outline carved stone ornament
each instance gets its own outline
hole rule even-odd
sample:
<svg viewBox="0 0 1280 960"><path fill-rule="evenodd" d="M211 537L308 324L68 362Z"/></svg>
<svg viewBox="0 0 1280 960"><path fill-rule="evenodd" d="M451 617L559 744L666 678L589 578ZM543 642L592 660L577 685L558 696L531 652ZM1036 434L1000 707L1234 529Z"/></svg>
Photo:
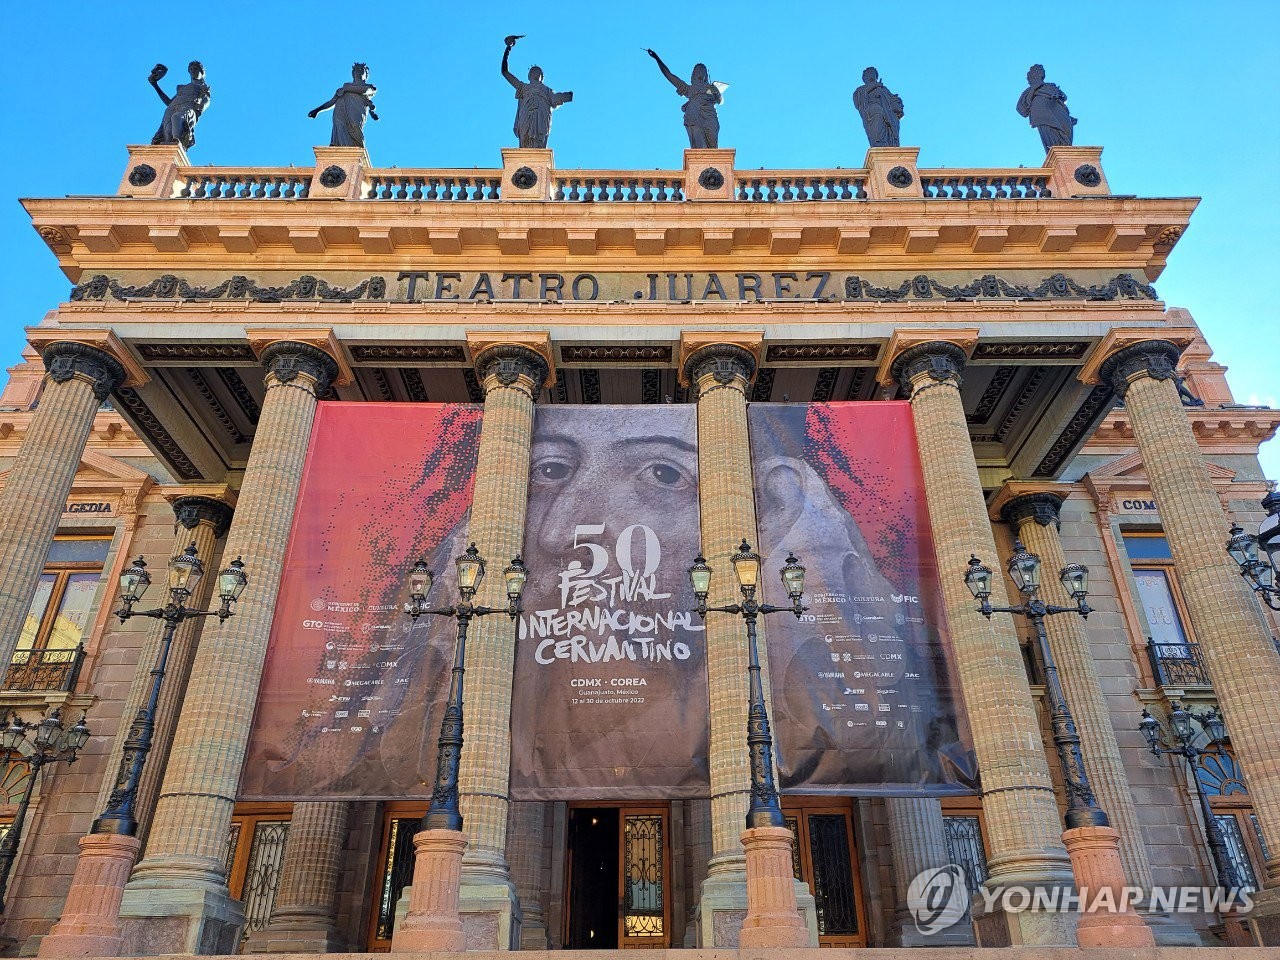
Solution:
<svg viewBox="0 0 1280 960"><path fill-rule="evenodd" d="M245 299L257 302L278 302L288 300L326 300L343 302L364 298L377 300L385 298L387 286L385 276L372 276L350 287L336 287L312 275L303 275L281 286L262 286L248 276L236 275L213 286L193 286L184 278L165 273L144 285L122 285L116 280L100 274L92 277L73 288L70 294L71 301L104 300L108 295L119 301L146 299L188 300Z"/></svg>
<svg viewBox="0 0 1280 960"><path fill-rule="evenodd" d="M536 186L538 179L537 173L531 168L527 166L522 166L515 171L512 175L512 182L515 187L522 190L529 190Z"/></svg>
<svg viewBox="0 0 1280 960"><path fill-rule="evenodd" d="M1179 225L1171 225L1161 230L1154 241L1154 246L1160 248L1171 248L1180 239L1184 232L1184 228Z"/></svg>
<svg viewBox="0 0 1280 960"><path fill-rule="evenodd" d="M1086 187L1097 187L1101 182L1101 175L1097 167L1091 164L1081 164L1074 172L1074 178L1076 182Z"/></svg>
<svg viewBox="0 0 1280 960"><path fill-rule="evenodd" d="M888 183L897 188L904 188L908 187L912 184L914 179L910 171L906 168L900 165L892 168L888 171L886 178Z"/></svg>
<svg viewBox="0 0 1280 960"><path fill-rule="evenodd" d="M1099 375L1102 381L1111 385L1117 394L1123 398L1133 377L1144 373L1155 380L1176 379L1176 365L1181 352L1176 345L1167 341L1152 340L1139 343L1123 348L1102 362Z"/></svg>
<svg viewBox="0 0 1280 960"><path fill-rule="evenodd" d="M176 523L189 530L194 530L202 520L213 524L215 538L219 539L228 531L233 514L233 508L227 503L210 497L198 496L183 496L175 499L172 503Z"/></svg>
<svg viewBox="0 0 1280 960"><path fill-rule="evenodd" d="M144 187L154 182L157 175L155 168L145 163L141 163L134 166L131 170L128 179L129 183L136 187Z"/></svg>
<svg viewBox="0 0 1280 960"><path fill-rule="evenodd" d="M543 356L530 348L516 344L503 343L484 348L476 359L476 370L482 383L491 375L503 386L509 387L515 384L522 375L532 380L531 392L535 397L541 390L549 375L549 365Z"/></svg>
<svg viewBox="0 0 1280 960"><path fill-rule="evenodd" d="M724 185L724 177L720 170L713 167L707 167L699 175L698 181L699 185L708 190L720 190Z"/></svg>
<svg viewBox="0 0 1280 960"><path fill-rule="evenodd" d="M962 382L962 374L967 358L964 350L954 344L943 341L921 343L908 348L894 361L891 371L893 378L908 395L912 392L912 382L921 374L926 374L935 382L952 384L958 389Z"/></svg>
<svg viewBox="0 0 1280 960"><path fill-rule="evenodd" d="M46 243L51 247L66 245L68 242L66 235L56 227L44 225L37 228L37 232Z"/></svg>
<svg viewBox="0 0 1280 960"><path fill-rule="evenodd" d="M337 188L346 182L347 176L346 171L341 167L337 165L330 165L322 171L319 178L322 185L327 188Z"/></svg>
<svg viewBox="0 0 1280 960"><path fill-rule="evenodd" d="M92 382L95 397L101 402L106 400L114 390L124 382L126 375L124 368L114 357L94 347L76 342L64 342L51 345L41 354L49 379L55 383L62 384L79 375Z"/></svg>
<svg viewBox="0 0 1280 960"><path fill-rule="evenodd" d="M339 372L337 364L327 353L309 344L287 341L282 341L271 344L263 350L260 358L263 365L279 382L287 384L295 380L300 373L311 377L315 382L315 395L320 398L326 394Z"/></svg>
<svg viewBox="0 0 1280 960"><path fill-rule="evenodd" d="M710 344L694 350L685 361L684 374L691 384L696 384L709 374L719 385L730 385L739 377L745 382L751 381L756 369L755 357L748 350L737 345L727 344Z"/></svg>
<svg viewBox="0 0 1280 960"><path fill-rule="evenodd" d="M1005 523L1015 526L1025 519L1033 519L1039 526L1047 527L1052 524L1056 529L1060 529L1060 508L1065 498L1059 494L1047 492L1038 492L1018 496L1005 503L1001 510L1001 516Z"/></svg>

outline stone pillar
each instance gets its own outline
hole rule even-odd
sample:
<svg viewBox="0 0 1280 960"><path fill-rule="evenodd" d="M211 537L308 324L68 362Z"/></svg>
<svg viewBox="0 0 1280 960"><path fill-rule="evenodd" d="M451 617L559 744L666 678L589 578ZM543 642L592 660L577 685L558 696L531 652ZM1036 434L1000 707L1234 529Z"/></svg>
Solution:
<svg viewBox="0 0 1280 960"><path fill-rule="evenodd" d="M241 904L229 897L224 865L229 828L255 705L290 530L318 396L326 392L339 368L326 352L306 344L278 340L262 350L266 391L224 556L242 556L249 582L232 619L205 632L197 651L144 857L127 887L121 911L127 954L230 953L236 948L243 919Z"/></svg>
<svg viewBox="0 0 1280 960"><path fill-rule="evenodd" d="M1280 886L1280 711L1280 656L1271 640L1271 632L1257 600L1224 550L1229 523L1183 407L1174 370L1180 351L1172 342L1152 340L1125 347L1103 361L1099 374L1123 397L1179 579L1187 609L1231 737L1268 850L1266 887Z"/></svg>
<svg viewBox="0 0 1280 960"><path fill-rule="evenodd" d="M1045 628L1069 706L1081 738L1081 750L1091 787L1112 825L1119 833L1121 855L1129 883L1149 890L1152 883L1151 865L1141 833L1133 797L1090 645L1084 619L1068 614L1045 618ZM1064 498L1056 493L1027 493L1010 500L1001 507L1002 519L1013 527L1026 547L1041 558L1043 571L1040 595L1048 603L1073 607L1075 602L1065 595L1057 576L1067 562L1059 536L1059 511Z"/></svg>
<svg viewBox="0 0 1280 960"><path fill-rule="evenodd" d="M886 798L885 803L888 820L897 905L893 922L899 934L899 944L904 947L930 947L972 945L974 941L969 924L959 924L926 936L919 931L907 906L908 888L914 878L925 870L947 866L951 861L946 842L945 827L940 801L935 798Z"/></svg>
<svg viewBox="0 0 1280 960"><path fill-rule="evenodd" d="M285 846L279 883L268 926L249 935L242 953L317 953L340 952L345 945L336 927L336 902L343 848L347 833L351 805L345 801L301 802L294 805Z"/></svg>
<svg viewBox="0 0 1280 960"><path fill-rule="evenodd" d="M511 803L508 827L508 851L522 916L519 947L523 950L548 950L549 944L543 905L543 887L546 805L539 801Z"/></svg>
<svg viewBox="0 0 1280 960"><path fill-rule="evenodd" d="M135 807L139 837L145 841L176 726L201 628L207 620L199 618L180 623L175 631L154 722L153 743L139 787ZM231 522L233 508L224 500L202 495L174 497L175 535L170 555L178 555L193 542L205 569L205 575L189 605L194 610L208 609L210 599L216 592L217 568L217 541L224 536ZM120 731L113 741L106 768L109 772L118 770L128 734L129 721L147 702L152 682L150 671L155 665L165 628L163 621L155 621L140 654L137 668L123 711ZM115 781L104 779L95 809L103 811L107 806ZM156 587L165 589L161 580Z"/></svg>
<svg viewBox="0 0 1280 960"><path fill-rule="evenodd" d="M697 917L701 887L707 876L707 866L711 853L711 808L709 799L686 800L686 824L685 891L687 923L683 941L684 948L696 948L698 934Z"/></svg>
<svg viewBox="0 0 1280 960"><path fill-rule="evenodd" d="M1062 827L1039 724L1012 619L1004 615L988 620L977 613L962 577L971 553L996 559L997 553L959 391L966 354L955 344L936 340L909 347L892 362L892 377L910 399L955 663L982 780L983 804L990 843L988 888L996 890L1009 885L1058 888L1072 886L1072 872L1061 838ZM1073 945L1071 916L1027 911L977 918L980 939L986 944ZM1008 605L1002 577L992 580L992 604Z"/></svg>
<svg viewBox="0 0 1280 960"><path fill-rule="evenodd" d="M461 908L469 945L476 949L507 950L519 946L519 903L506 860L509 776L510 772L510 712L514 661L510 622L503 616L472 620L466 652L465 742L461 758L459 789L467 845L462 868ZM494 607L506 607L505 585L498 571L522 550L527 506L530 455L535 399L550 372L544 355L520 343L503 342L479 350L475 363L486 392L469 533L482 555L488 559L494 574L485 578L475 602Z"/></svg>
<svg viewBox="0 0 1280 960"><path fill-rule="evenodd" d="M42 354L47 376L44 390L0 496L0 663L9 664L25 623L37 585L99 406L126 377L123 366L106 352L78 342L62 342L49 345Z"/></svg>
<svg viewBox="0 0 1280 960"><path fill-rule="evenodd" d="M712 850L699 907L699 945L705 948L736 945L747 910L747 873L741 836L745 827L751 783L746 736L748 697L746 628L738 617L715 614L706 618L706 641L710 712L710 765ZM717 575L712 582L711 605L721 605L739 600L730 560L743 538L757 542L757 529L747 421L746 388L756 369L752 352L736 344L711 342L691 350L683 364L682 375L696 391L701 541L703 555ZM758 628L767 707L771 709L767 678L766 630L763 618ZM799 904L813 918L811 894L797 881Z"/></svg>

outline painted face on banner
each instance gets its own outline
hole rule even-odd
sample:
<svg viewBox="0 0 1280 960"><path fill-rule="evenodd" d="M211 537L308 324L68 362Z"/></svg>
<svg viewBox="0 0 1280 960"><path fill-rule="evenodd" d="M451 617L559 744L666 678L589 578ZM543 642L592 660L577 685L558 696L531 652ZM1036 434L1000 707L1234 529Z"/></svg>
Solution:
<svg viewBox="0 0 1280 960"><path fill-rule="evenodd" d="M519 798L589 797L622 799L705 794L707 740L704 629L694 613L685 570L699 547L695 411L688 406L650 408L594 406L538 408L531 459L525 558L530 570L515 681L513 792Z"/></svg>

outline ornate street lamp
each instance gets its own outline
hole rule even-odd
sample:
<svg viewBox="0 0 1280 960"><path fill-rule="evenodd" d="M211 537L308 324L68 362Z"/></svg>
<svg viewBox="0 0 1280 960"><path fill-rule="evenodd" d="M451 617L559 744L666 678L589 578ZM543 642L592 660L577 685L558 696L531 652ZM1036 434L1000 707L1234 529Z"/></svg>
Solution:
<svg viewBox="0 0 1280 960"><path fill-rule="evenodd" d="M148 700L140 707L129 728L116 780L104 811L92 824L91 833L134 836L137 832L136 801L145 763L152 746L158 701L176 628L186 620L216 615L221 623L234 614L233 608L248 584L240 557L234 560L218 575L219 609L211 611L192 611L185 606L205 574L194 543L182 553L170 559L167 571L168 601L164 606L147 610L134 610L152 581L145 562L140 556L119 577L121 606L116 615L122 623L137 615L163 620L165 626L155 664L150 673L152 679Z"/></svg>
<svg viewBox="0 0 1280 960"><path fill-rule="evenodd" d="M1015 540L1014 551L1008 562L1008 574L1025 598L1021 605L1009 607L993 607L990 603L992 571L972 555L963 580L979 603L978 611L989 619L995 611L1027 617L1033 624L1045 677L1045 684L1055 745L1068 795L1068 805L1064 819L1068 829L1093 826L1109 826L1109 820L1097 801L1089 784L1080 749L1080 738L1066 699L1044 626L1045 617L1065 613L1074 613L1086 619L1091 611L1087 603L1088 571L1085 565L1070 563L1060 571L1060 582L1076 604L1073 608L1045 604L1039 597L1041 560L1037 555L1028 551L1020 540Z"/></svg>
<svg viewBox="0 0 1280 960"><path fill-rule="evenodd" d="M745 621L748 644L749 700L747 741L750 756L751 798L746 823L748 829L760 827L785 827L773 775L772 743L768 713L764 702L757 646L757 621L760 614L790 612L798 618L807 608L802 605L805 569L794 555L789 555L779 574L791 602L790 607L759 603L755 598L758 586L761 558L744 539L731 561L743 602L715 607L706 605L713 572L700 552L688 572L697 602L695 610L704 619L707 612L723 612L741 615Z"/></svg>
<svg viewBox="0 0 1280 960"><path fill-rule="evenodd" d="M435 578L424 560L418 559L407 575L411 595L403 610L415 621L423 615L452 617L457 620L457 631L448 701L442 722L438 744L437 771L428 811L421 821L421 830L441 829L455 831L462 830L462 818L459 807L458 780L464 729L463 714L463 685L466 640L469 624L474 617L505 613L514 621L521 612L520 602L528 574L522 559L517 555L503 572L508 600L506 608L490 608L472 603L485 574L486 563L473 543L455 561L460 599L456 605L431 609L425 604Z"/></svg>
<svg viewBox="0 0 1280 960"><path fill-rule="evenodd" d="M1225 839L1203 790L1199 775L1199 757L1203 754L1225 755L1226 730L1222 717L1215 706L1200 715L1184 709L1178 701L1173 700L1170 721L1175 746L1169 746L1164 743L1164 731L1159 723L1147 710L1143 710L1139 728L1155 756L1170 754L1182 756L1190 769L1203 820L1206 839L1208 843L1220 886L1229 890L1239 889L1242 881L1229 852ZM1203 749L1195 746L1196 733L1192 721L1200 727L1209 741L1210 749Z"/></svg>
<svg viewBox="0 0 1280 960"><path fill-rule="evenodd" d="M25 819L33 792L45 765L59 761L74 763L80 750L91 736L84 714L73 727L65 728L59 709L55 709L38 723L25 723L14 713L9 723L0 733L0 753L6 760L23 759L29 764L30 771L13 820L0 846L0 913L4 907L4 899L10 874L17 854ZM27 741L27 733L34 731L29 753L24 754L21 748Z"/></svg>
<svg viewBox="0 0 1280 960"><path fill-rule="evenodd" d="M1263 507L1267 509L1268 515L1260 524L1257 536L1245 533L1239 525L1233 525L1230 531L1230 538L1226 545L1227 552L1239 566L1241 574L1253 589L1271 609L1280 610L1280 589L1277 585L1277 573L1280 569L1280 492L1272 491L1262 501ZM1266 554L1267 560L1261 559L1258 552L1260 545Z"/></svg>

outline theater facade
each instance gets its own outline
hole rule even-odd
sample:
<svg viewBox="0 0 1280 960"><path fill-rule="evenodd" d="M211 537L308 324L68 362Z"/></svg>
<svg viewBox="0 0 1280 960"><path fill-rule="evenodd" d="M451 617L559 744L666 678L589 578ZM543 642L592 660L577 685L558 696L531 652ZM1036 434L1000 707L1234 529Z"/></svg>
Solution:
<svg viewBox="0 0 1280 960"><path fill-rule="evenodd" d="M32 322L0 401L0 706L33 722L55 709L92 730L74 765L9 755L0 817L12 822L32 786L4 900L6 951L33 954L63 911L81 841L109 803L162 647L170 651L135 809L140 845L119 910L125 954L387 951L413 877L413 835L430 799L457 627L447 617L407 617L408 569L421 557L436 577L428 606L456 603L455 559L472 543L488 563L477 600L499 612L470 622L465 657L465 736L459 785L465 836L461 900L468 949L735 947L747 905L741 833L753 786L747 740L748 644L741 616L698 612L686 571L700 552L712 570L711 605L738 598L730 560L745 539L762 558L762 599L789 606L778 572L793 553L806 568L804 611L763 617L759 642L797 894L814 946L1073 945L1073 916L988 905L979 890L1065 888L1074 882L1062 829L1080 784L1058 758L1048 685L1055 667L1076 726L1089 787L1114 828L1129 885L1215 887L1228 867L1258 904L1243 916L1147 907L1141 914L1161 944L1262 944L1280 924L1280 696L1277 626L1223 549L1232 523L1256 531L1268 489L1255 454L1280 425L1280 411L1236 403L1191 313L1161 301L1156 285L1197 201L1136 197L1107 181L1098 147L1055 146L1037 169L919 169L916 148L873 147L856 170L740 170L731 149L689 149L673 170L562 170L547 149L507 149L494 169L378 168L361 147L317 147L314 168L196 168L177 145L133 146L115 195L24 200L35 228L71 284L66 299ZM183 621L166 646L164 621L115 618L119 576L143 556L164 604L166 563L193 543L207 571L189 605L217 609L217 572L239 557L249 581L230 618ZM1017 541L1043 559L1043 599L1073 608L1056 575L1069 562L1087 565L1089 616L1049 616L1047 662L1025 617L980 614L963 578L974 554L994 570L992 603L1019 601L1003 569ZM1223 713L1228 737L1193 756L1153 755L1139 728L1145 710L1165 728L1177 707ZM954 863L974 899L958 923L925 933L908 906L912 879ZM518 555L528 572L519 612L508 617L504 570Z"/></svg>

